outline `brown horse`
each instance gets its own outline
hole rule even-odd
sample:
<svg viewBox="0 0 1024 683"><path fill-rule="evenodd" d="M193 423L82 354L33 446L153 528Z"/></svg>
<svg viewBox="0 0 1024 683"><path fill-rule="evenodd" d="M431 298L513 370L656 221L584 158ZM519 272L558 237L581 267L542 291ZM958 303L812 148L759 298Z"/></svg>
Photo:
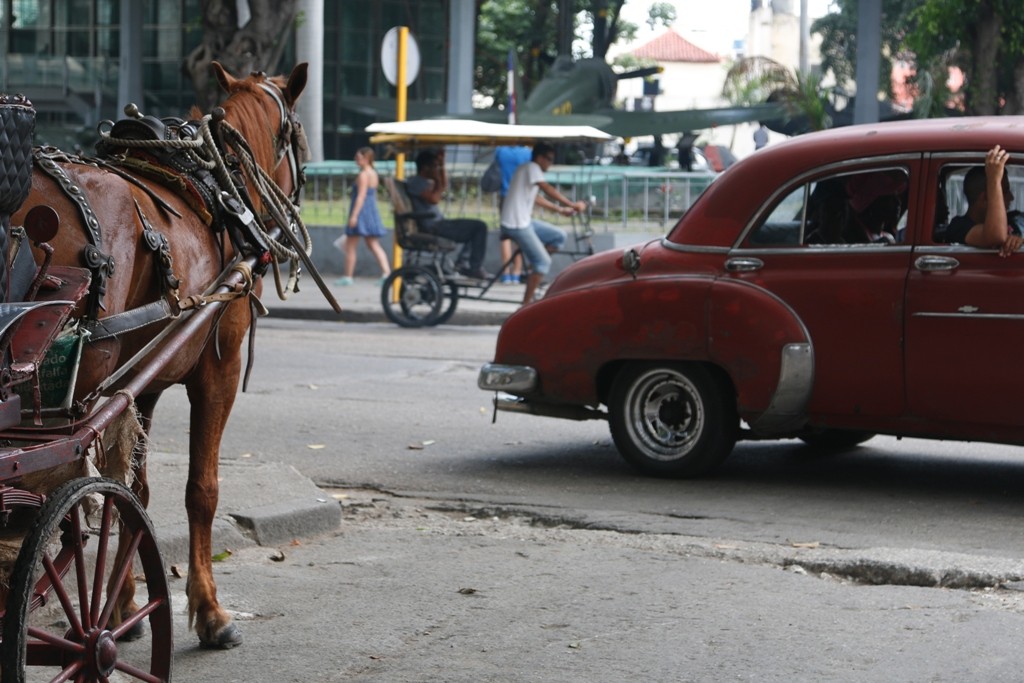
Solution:
<svg viewBox="0 0 1024 683"><path fill-rule="evenodd" d="M33 173L31 194L12 222L19 226L26 212L35 205L50 205L61 218L61 230L52 241L55 265L83 267L83 253L98 250L93 279L103 275L105 291L95 290L93 308L83 300L75 315L113 320L112 316L163 300L169 301L172 313L188 308L189 297L199 297L217 280L240 248L212 215L204 213L194 191L176 189L117 161L92 165L63 160L58 163L67 181L63 183L38 169ZM189 617L203 645L228 648L241 644L241 634L218 602L212 571L212 525L218 501L218 461L221 438L236 395L242 364L242 343L254 317L249 296L239 296L223 306L221 314L188 338L159 376L134 398L146 430L161 392L175 383L185 384L190 403L190 456L185 501L189 523L190 547L187 590ZM307 81L306 64L297 66L287 79L256 74L236 80L215 62L214 73L228 96L213 116L213 135L219 131L224 159L252 158L256 174L241 169L233 175L244 179L253 212L258 215L267 208L267 189L259 187L258 177L275 180L280 198L294 198L299 189L301 173L295 157L301 136L295 133L294 105ZM170 322L158 321L85 344L74 395L79 413L86 414L97 398L97 387L110 394L136 371L124 372L124 381L101 385ZM124 619L137 611L132 580L118 597L114 615ZM80 202L71 200L79 189L94 215L100 244L95 249ZM134 487L144 505L149 499L144 462L136 470ZM165 237L171 261L146 244L154 230ZM258 277L251 292L259 295ZM280 210L272 217L280 224Z"/></svg>

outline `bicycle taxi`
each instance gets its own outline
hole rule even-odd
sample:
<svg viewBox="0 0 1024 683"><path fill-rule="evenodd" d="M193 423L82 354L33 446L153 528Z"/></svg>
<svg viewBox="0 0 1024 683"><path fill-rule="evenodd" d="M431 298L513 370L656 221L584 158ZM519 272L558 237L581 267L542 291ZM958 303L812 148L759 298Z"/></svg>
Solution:
<svg viewBox="0 0 1024 683"><path fill-rule="evenodd" d="M462 277L456 272L455 261L459 245L452 241L420 230L417 221L420 217L413 209L402 178L383 177L394 211L395 241L401 253L402 264L382 283L381 304L388 319L403 327L431 326L447 322L455 312L460 298L496 303L517 304L518 300L491 291L520 252L514 248L511 255L489 279L481 280ZM401 122L376 123L367 127L371 144L390 145L395 152L404 154L428 147L463 145L479 148L525 145L530 146L542 141L554 144L605 142L613 137L591 126L513 125L454 119L433 119ZM573 216L571 247L557 253L576 259L593 253L589 212Z"/></svg>

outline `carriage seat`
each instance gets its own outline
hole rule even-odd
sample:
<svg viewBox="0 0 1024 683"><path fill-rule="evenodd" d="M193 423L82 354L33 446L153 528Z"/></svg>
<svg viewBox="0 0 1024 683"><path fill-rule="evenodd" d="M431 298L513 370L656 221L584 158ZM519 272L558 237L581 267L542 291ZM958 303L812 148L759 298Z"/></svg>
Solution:
<svg viewBox="0 0 1024 683"><path fill-rule="evenodd" d="M446 252L453 251L457 245L454 241L420 230L418 221L429 216L424 212L414 212L404 182L390 177L384 177L384 182L390 196L394 213L394 225L396 240L402 248L411 251Z"/></svg>

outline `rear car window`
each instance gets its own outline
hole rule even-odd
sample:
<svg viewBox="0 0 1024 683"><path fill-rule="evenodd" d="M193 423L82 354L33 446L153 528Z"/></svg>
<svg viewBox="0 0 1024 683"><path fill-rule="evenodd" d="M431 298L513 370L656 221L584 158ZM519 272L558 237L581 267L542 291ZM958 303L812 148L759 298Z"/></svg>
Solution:
<svg viewBox="0 0 1024 683"><path fill-rule="evenodd" d="M901 241L906 222L909 175L907 168L893 167L826 176L798 186L782 196L768 214L749 234L745 246L755 248L877 243L882 244L895 244Z"/></svg>

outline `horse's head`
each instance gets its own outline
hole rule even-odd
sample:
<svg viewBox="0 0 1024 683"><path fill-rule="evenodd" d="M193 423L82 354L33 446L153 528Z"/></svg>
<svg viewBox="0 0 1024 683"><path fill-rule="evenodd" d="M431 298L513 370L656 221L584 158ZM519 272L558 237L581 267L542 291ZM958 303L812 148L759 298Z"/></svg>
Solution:
<svg viewBox="0 0 1024 683"><path fill-rule="evenodd" d="M212 67L218 82L229 96L222 104L227 119L244 134L259 164L293 202L297 203L300 191L305 181L302 166L309 159L308 144L301 124L295 112L295 105L307 82L308 63L298 64L288 77L268 77L261 72L255 72L242 79L232 77L219 62L213 61Z"/></svg>

